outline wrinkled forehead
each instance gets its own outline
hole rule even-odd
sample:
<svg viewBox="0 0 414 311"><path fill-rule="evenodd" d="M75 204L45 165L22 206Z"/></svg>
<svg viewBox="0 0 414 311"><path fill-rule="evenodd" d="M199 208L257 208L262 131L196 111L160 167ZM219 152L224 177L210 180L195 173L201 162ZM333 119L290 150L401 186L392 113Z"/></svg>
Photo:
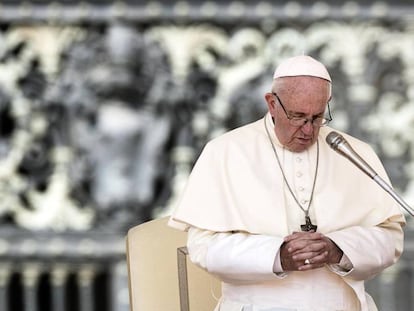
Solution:
<svg viewBox="0 0 414 311"><path fill-rule="evenodd" d="M316 93L326 97L327 101L331 96L332 88L330 82L324 79L311 76L296 76L292 77L283 77L274 79L272 85L272 92L275 92L279 94L287 94L292 95L307 94L312 95L310 94Z"/></svg>

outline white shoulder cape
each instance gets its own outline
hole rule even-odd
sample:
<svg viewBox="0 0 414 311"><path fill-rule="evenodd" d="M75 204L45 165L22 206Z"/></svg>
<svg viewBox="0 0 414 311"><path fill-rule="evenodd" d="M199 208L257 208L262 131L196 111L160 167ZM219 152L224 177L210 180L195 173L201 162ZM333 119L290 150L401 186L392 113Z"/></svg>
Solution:
<svg viewBox="0 0 414 311"><path fill-rule="evenodd" d="M290 233L287 228L284 196L282 192L283 179L265 129L265 122L272 122L268 114L265 118L231 131L208 142L193 169L184 192L170 219L169 225L185 231L190 226L218 232L243 231L258 234L285 236ZM324 234L354 225L367 226L377 225L394 216L404 223L399 207L391 197L370 178L348 160L331 149L325 141L326 136L332 129L328 127L322 127L318 137L320 149L319 169L312 206L318 230ZM372 167L385 181L390 182L379 159L369 145L344 133L336 131L342 134L359 155L369 163ZM272 140L278 141L270 126Z"/></svg>

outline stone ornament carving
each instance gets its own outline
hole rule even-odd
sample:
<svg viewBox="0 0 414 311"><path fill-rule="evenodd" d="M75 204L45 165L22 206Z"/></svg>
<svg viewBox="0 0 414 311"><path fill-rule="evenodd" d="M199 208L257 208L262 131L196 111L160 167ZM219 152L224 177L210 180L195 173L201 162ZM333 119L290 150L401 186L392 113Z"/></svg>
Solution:
<svg viewBox="0 0 414 311"><path fill-rule="evenodd" d="M207 140L225 131L258 118L266 111L262 95L270 88L270 78L278 61L288 56L306 53L318 58L328 66L334 81L334 95L331 107L336 127L369 141L378 151L395 185L409 203L414 203L413 127L414 111L411 101L414 62L410 47L414 44L411 22L407 21L394 28L370 21L345 22L321 19L302 28L264 23L258 27L244 26L231 29L206 23L194 25L166 25L142 28L126 23L113 23L102 29L91 27L13 27L0 33L2 44L0 67L0 196L0 222L33 230L86 230L99 227L121 228L169 212L177 199L196 157Z"/></svg>

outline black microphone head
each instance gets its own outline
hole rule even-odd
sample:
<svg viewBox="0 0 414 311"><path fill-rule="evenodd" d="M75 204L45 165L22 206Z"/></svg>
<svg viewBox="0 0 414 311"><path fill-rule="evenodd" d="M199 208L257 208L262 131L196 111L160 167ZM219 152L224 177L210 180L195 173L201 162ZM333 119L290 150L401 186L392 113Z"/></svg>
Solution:
<svg viewBox="0 0 414 311"><path fill-rule="evenodd" d="M338 145L341 143L345 141L344 137L338 133L334 131L333 131L329 133L326 138L326 142L330 145L331 148L336 149L337 149Z"/></svg>

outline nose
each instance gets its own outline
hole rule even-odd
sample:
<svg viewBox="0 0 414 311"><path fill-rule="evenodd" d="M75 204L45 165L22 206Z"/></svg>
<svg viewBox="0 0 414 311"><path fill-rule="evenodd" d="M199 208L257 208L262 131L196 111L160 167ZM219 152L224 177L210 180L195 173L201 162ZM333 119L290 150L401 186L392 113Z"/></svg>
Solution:
<svg viewBox="0 0 414 311"><path fill-rule="evenodd" d="M309 135L313 133L314 127L312 122L313 121L308 119L306 123L304 125L303 124L301 128L304 134Z"/></svg>

